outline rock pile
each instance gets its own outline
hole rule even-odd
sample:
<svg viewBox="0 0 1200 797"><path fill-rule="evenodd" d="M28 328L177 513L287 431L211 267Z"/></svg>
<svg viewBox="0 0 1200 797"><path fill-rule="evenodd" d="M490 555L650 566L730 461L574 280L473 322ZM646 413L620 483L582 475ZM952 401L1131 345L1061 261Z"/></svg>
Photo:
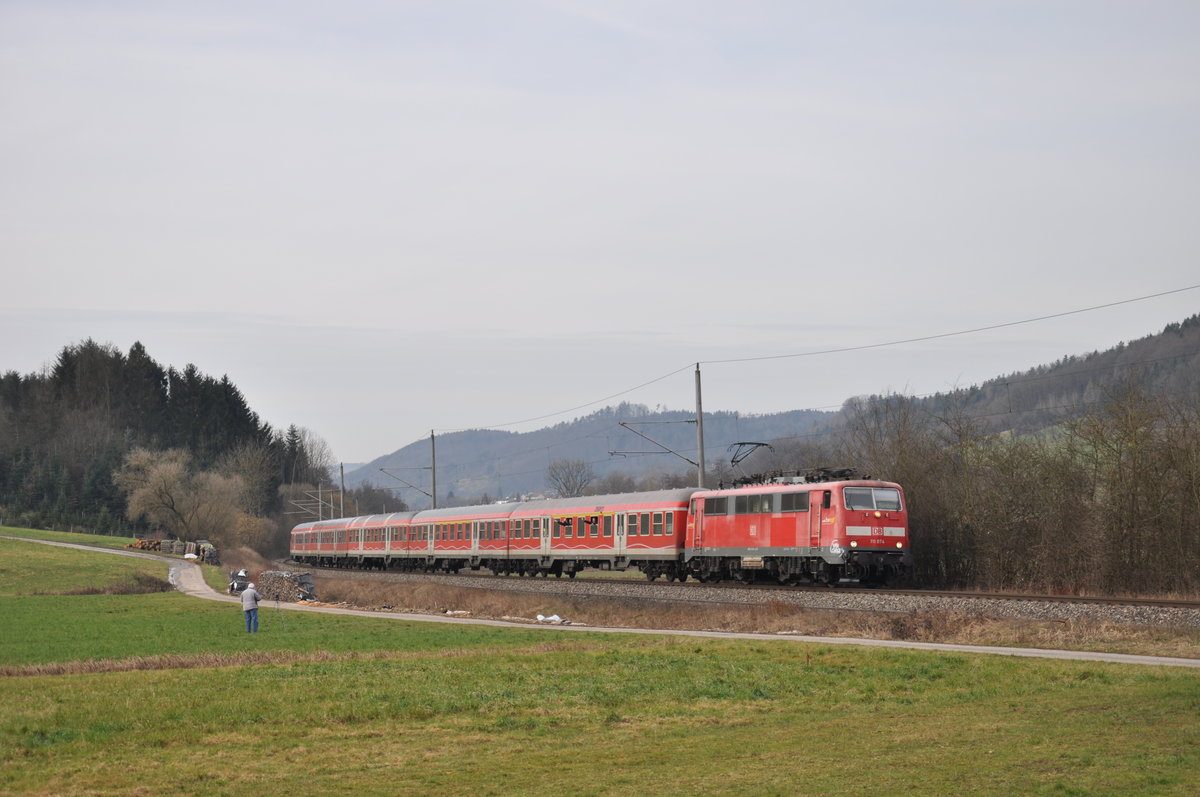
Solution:
<svg viewBox="0 0 1200 797"><path fill-rule="evenodd" d="M257 577L256 588L264 600L276 600L290 602L298 602L302 600L315 600L315 591L311 573L294 573L286 571L264 571Z"/></svg>

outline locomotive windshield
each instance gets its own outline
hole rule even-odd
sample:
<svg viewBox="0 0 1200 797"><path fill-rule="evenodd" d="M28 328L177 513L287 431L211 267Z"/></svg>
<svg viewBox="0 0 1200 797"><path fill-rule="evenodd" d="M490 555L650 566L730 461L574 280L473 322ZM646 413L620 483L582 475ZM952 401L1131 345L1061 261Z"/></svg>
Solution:
<svg viewBox="0 0 1200 797"><path fill-rule="evenodd" d="M869 487L845 487L844 492L844 497L846 508L852 510L868 510L901 511L901 504L899 490L895 488Z"/></svg>

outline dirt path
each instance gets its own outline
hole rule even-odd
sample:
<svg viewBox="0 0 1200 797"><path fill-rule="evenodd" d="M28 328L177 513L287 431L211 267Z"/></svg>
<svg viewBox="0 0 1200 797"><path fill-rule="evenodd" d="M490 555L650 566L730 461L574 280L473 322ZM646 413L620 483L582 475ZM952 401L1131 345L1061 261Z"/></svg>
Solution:
<svg viewBox="0 0 1200 797"><path fill-rule="evenodd" d="M286 603L278 603L281 609L425 622L451 623L528 629L532 627L553 632L625 633L807 643L912 649L930 651L1146 665L1200 668L1200 659L1193 659L1082 651L1013 648L850 638L675 630L612 628L572 625L543 625L447 616L369 611L354 609ZM170 582L178 591L195 598L237 603L240 599L214 590L204 579L202 570L196 563L146 552L99 548L75 544L13 537L4 538L156 560L168 565Z"/></svg>

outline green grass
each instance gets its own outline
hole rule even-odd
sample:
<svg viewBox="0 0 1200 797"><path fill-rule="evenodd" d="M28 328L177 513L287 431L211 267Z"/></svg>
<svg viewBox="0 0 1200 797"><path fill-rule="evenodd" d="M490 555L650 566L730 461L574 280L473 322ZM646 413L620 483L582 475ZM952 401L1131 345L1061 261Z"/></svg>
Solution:
<svg viewBox="0 0 1200 797"><path fill-rule="evenodd" d="M0 526L0 536L14 536L32 539L45 540L78 544L104 548L124 548L134 542L134 537L113 536L93 534L28 529Z"/></svg>
<svg viewBox="0 0 1200 797"><path fill-rule="evenodd" d="M102 587L121 581L128 581L135 573L165 579L167 569L162 563L151 560L100 553L92 553L72 549L0 538L0 595L9 596L54 593L60 594L95 587Z"/></svg>
<svg viewBox="0 0 1200 797"><path fill-rule="evenodd" d="M168 595L33 595L27 586L56 581L111 583L110 559L136 570L141 560L82 552L0 540L0 665L15 673L0 678L0 794L546 794L915 794L1192 795L1200 790L1200 673L1188 670L800 644L558 632L545 628L507 629L277 611L266 603L260 634L246 635L238 606ZM29 674L59 663L74 675ZM22 581L9 580L11 560L22 560Z"/></svg>

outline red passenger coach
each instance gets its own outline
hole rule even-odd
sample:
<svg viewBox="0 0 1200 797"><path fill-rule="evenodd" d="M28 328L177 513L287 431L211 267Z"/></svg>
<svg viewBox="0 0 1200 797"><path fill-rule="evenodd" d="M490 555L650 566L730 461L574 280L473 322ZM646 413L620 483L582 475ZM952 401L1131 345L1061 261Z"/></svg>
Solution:
<svg viewBox="0 0 1200 797"><path fill-rule="evenodd" d="M651 578L660 575L684 578L680 557L689 499L697 490L693 488L661 491L534 501L519 505L511 515L522 534L528 526L542 531L537 556L540 569L572 576L583 569L622 570L635 566ZM513 546L520 556L529 556L529 551Z"/></svg>
<svg viewBox="0 0 1200 797"><path fill-rule="evenodd" d="M413 557L409 542L408 525L414 514L407 512L324 520L298 525L292 530L290 541L290 556L293 561L315 565L337 567L385 568L394 566L395 562Z"/></svg>
<svg viewBox="0 0 1200 797"><path fill-rule="evenodd" d="M908 537L908 519L901 486L894 483L864 480L811 483L795 480L735 489L697 492L692 499L683 557L689 571L703 582L731 579L750 581L761 573L783 583L812 582L835 585L844 577L866 584L887 584L906 572L911 564Z"/></svg>

